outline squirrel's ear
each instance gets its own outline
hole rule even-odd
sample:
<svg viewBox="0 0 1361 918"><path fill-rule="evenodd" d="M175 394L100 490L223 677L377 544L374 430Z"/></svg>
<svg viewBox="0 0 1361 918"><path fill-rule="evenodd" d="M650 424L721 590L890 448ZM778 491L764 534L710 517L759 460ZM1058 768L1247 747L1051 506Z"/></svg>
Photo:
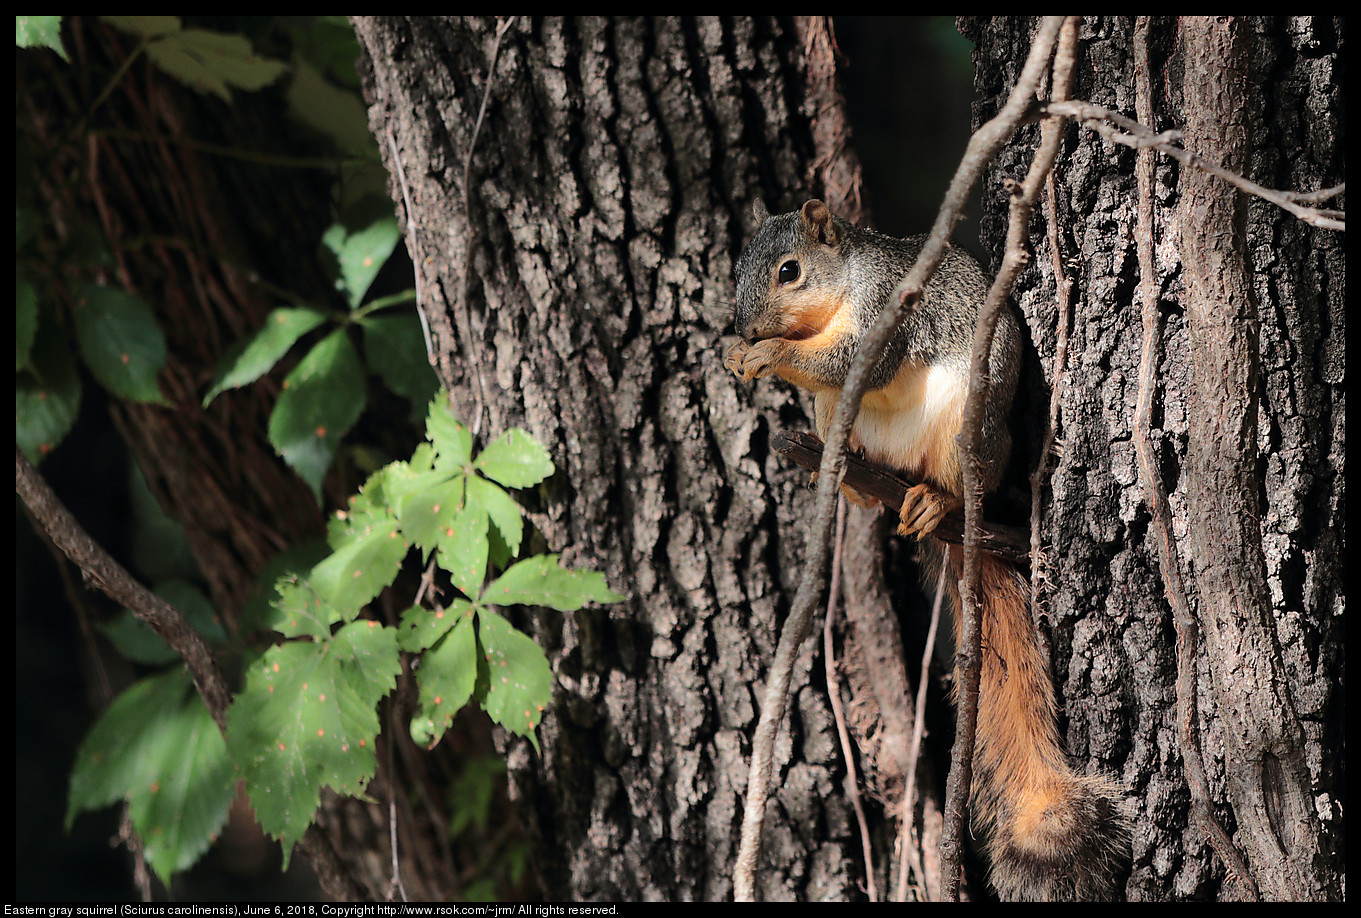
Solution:
<svg viewBox="0 0 1361 918"><path fill-rule="evenodd" d="M801 209L800 215L802 228L806 233L820 243L828 246L836 246L839 240L838 232L829 209L822 201L814 199L806 202Z"/></svg>
<svg viewBox="0 0 1361 918"><path fill-rule="evenodd" d="M761 199L758 198L753 202L752 211L756 227L759 229L770 216L769 212Z"/></svg>

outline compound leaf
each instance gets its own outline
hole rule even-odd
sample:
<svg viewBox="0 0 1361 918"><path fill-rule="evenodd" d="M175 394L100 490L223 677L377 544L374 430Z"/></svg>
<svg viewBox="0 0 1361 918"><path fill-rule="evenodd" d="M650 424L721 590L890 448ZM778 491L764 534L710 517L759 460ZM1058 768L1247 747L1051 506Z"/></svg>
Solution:
<svg viewBox="0 0 1361 918"><path fill-rule="evenodd" d="M235 792L231 761L221 734L182 667L139 681L124 691L101 717L82 742L71 777L66 822L68 829L77 814L127 799L132 822L143 841L146 860L163 882L196 862L225 824Z"/></svg>
<svg viewBox="0 0 1361 918"><path fill-rule="evenodd" d="M547 606L562 611L575 611L588 602L612 603L626 598L609 590L602 574L595 571L572 571L559 567L557 555L539 555L518 562L487 586L481 597L482 602L501 606L517 604Z"/></svg>
<svg viewBox="0 0 1361 918"><path fill-rule="evenodd" d="M374 742L379 729L376 705L394 686L400 667L395 631L366 620L345 624L329 642L295 641L272 647L248 670L245 689L237 698L228 713L228 741L232 756L243 774L260 826L283 843L285 860L314 817L322 786L350 796L360 795L375 769Z"/></svg>
<svg viewBox="0 0 1361 918"><path fill-rule="evenodd" d="M247 341L242 349L222 361L212 385L203 402L205 407L222 391L251 383L269 371L300 338L326 321L327 314L319 310L303 307L282 307L272 311L259 331Z"/></svg>
<svg viewBox="0 0 1361 918"><path fill-rule="evenodd" d="M528 737L538 749L534 731L551 696L552 673L545 655L535 642L496 613L483 609L478 614L479 640L484 650L489 672L488 690L481 705L492 719L514 733Z"/></svg>

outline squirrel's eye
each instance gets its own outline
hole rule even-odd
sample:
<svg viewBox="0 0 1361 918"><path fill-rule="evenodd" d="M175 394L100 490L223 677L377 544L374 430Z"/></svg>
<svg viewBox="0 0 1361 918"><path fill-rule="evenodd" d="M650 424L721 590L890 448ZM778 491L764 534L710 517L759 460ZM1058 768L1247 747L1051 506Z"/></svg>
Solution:
<svg viewBox="0 0 1361 918"><path fill-rule="evenodd" d="M799 278L801 271L800 265L797 260L791 259L783 263L780 267L778 273L778 283L785 284L791 283Z"/></svg>

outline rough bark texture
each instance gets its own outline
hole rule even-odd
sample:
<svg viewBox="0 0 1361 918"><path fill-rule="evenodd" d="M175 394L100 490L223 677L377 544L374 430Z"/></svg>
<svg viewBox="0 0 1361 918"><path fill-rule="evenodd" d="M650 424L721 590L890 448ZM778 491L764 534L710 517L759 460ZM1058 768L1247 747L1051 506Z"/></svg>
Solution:
<svg viewBox="0 0 1361 918"><path fill-rule="evenodd" d="M740 386L722 367L720 342L730 314L732 261L749 232L751 201L787 207L806 192L813 140L806 128L803 43L789 24L763 20L516 19L504 33L497 60L495 20L357 19L366 55L373 132L395 138L413 204L416 251L441 370L459 412L487 436L521 425L548 447L559 470L530 513L541 539L571 565L598 567L627 602L568 615L538 613L523 620L549 655L557 677L554 702L540 729L541 755L521 741L509 745L514 792L521 796L540 845L536 863L544 893L555 898L720 899L730 895L749 738L776 629L801 572L803 474L782 465L766 446L772 427L803 423L788 390ZM765 899L843 899L855 894L853 838L831 720L809 647L779 753L778 796L768 820L760 893ZM480 134L473 131L484 95L490 96ZM471 149L470 188L463 188L464 161Z"/></svg>
<svg viewBox="0 0 1361 918"><path fill-rule="evenodd" d="M1279 209L1158 159L1155 242L1164 342L1153 420L1154 441L1172 506L1180 563L1203 634L1197 676L1200 733L1214 810L1243 854L1261 896L1272 899L1333 898L1341 895L1341 794L1346 771L1342 675L1345 259L1342 234L1311 229ZM1074 311L1059 455L1045 512L1045 626L1052 634L1052 664L1066 717L1068 750L1080 762L1121 775L1136 807L1134 861L1126 892L1131 899L1240 898L1247 892L1188 828L1186 789L1176 740L1174 640L1131 441L1140 348L1133 151L1071 125L1056 173L1061 253L1073 290ZM1186 129L1186 146L1270 187L1310 192L1345 180L1342 102L1343 19L1251 18L1228 24L1154 20L1150 31L1155 129ZM1098 18L1085 22L1076 96L1133 116L1132 19ZM1029 42L1033 20L1001 19L962 23L977 44L978 121L994 110ZM1041 221L1030 235L1036 255L1016 297L1041 358L1034 405L1053 378L1055 283ZM985 190L984 241L1002 239L1007 202L996 181ZM1033 153L1034 134L1021 135L999 162L998 175L1020 176Z"/></svg>

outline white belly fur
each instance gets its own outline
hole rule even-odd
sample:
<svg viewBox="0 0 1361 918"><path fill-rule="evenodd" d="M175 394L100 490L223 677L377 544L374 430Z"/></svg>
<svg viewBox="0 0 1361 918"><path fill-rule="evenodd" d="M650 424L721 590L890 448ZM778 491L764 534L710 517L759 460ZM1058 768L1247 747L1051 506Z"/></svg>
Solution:
<svg viewBox="0 0 1361 918"><path fill-rule="evenodd" d="M905 364L888 387L866 393L852 432L852 444L864 448L867 459L900 471L917 481L928 478L956 494L961 486L955 439L960 429L967 390L967 372L965 368ZM819 401L827 399L827 421L839 392L819 393Z"/></svg>

